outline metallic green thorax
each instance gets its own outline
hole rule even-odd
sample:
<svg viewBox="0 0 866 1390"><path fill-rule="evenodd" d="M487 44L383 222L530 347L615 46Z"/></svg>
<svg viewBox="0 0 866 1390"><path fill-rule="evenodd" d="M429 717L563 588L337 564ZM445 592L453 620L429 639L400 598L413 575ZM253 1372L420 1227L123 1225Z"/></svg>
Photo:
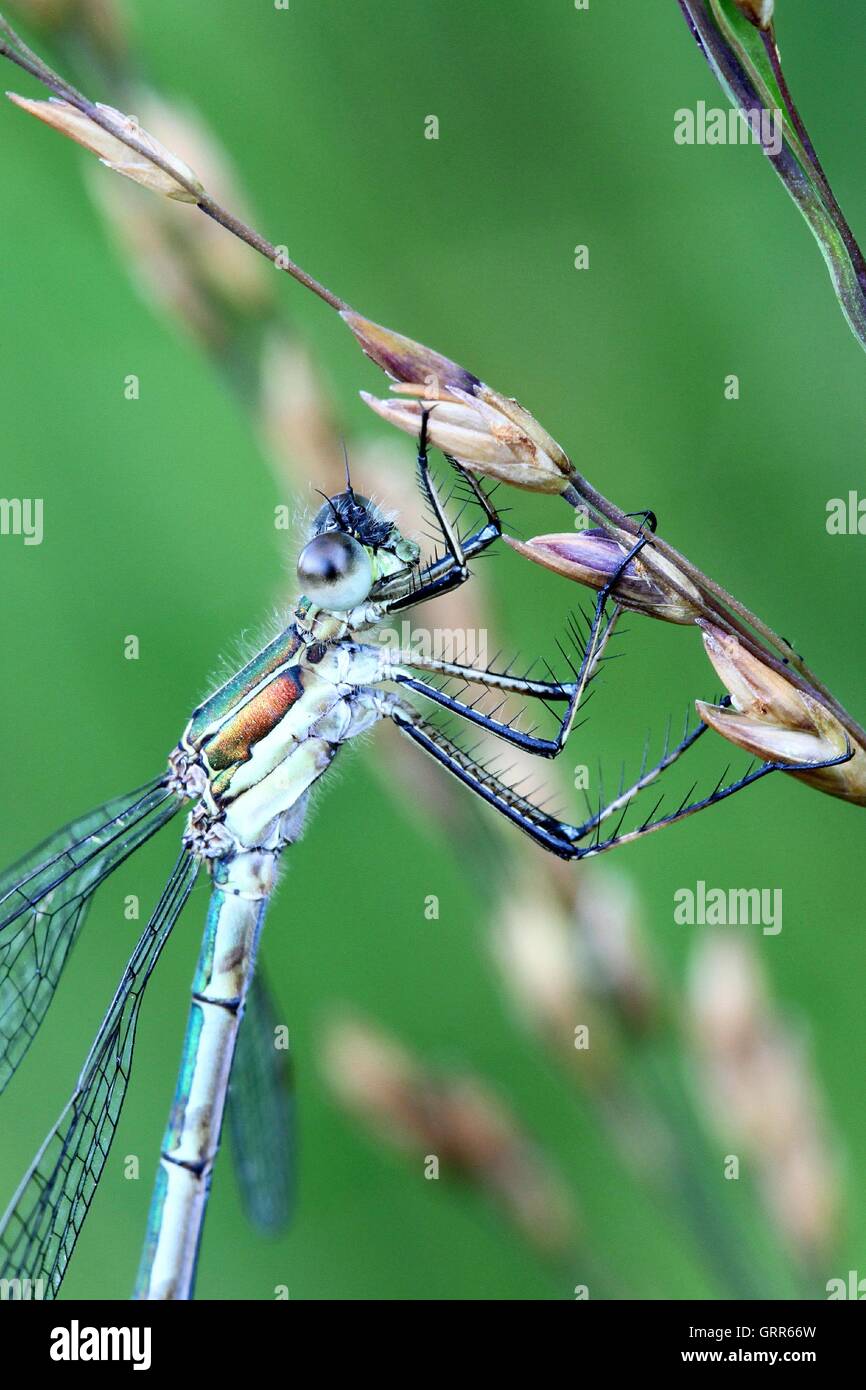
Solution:
<svg viewBox="0 0 866 1390"><path fill-rule="evenodd" d="M218 730L238 707L259 687L289 665L303 645L303 636L294 623L266 646L248 663L194 711L186 733L186 742L198 749L208 734Z"/></svg>
<svg viewBox="0 0 866 1390"><path fill-rule="evenodd" d="M170 762L172 785L196 802L188 821L185 842L197 856L215 861L242 850L279 844L281 818L289 813L330 764L342 743L371 727L383 714L383 648L356 642L354 633L381 623L382 607L372 602L346 613L332 613L302 599L294 611L292 624L196 710Z"/></svg>

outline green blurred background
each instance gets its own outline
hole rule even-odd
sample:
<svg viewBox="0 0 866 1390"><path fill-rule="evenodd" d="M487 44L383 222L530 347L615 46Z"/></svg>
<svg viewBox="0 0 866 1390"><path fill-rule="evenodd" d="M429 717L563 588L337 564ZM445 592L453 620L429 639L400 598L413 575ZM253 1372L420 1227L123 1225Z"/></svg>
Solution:
<svg viewBox="0 0 866 1390"><path fill-rule="evenodd" d="M826 500L865 488L863 354L843 321L815 245L758 150L675 146L674 110L722 100L675 4L624 0L578 12L570 1L296 0L282 13L267 0L128 0L133 46L154 86L197 106L240 168L264 232L364 313L441 349L528 404L598 486L625 508L654 507L664 534L787 636L861 720L866 712L863 537L828 537ZM45 543L0 538L3 757L2 858L8 862L71 816L153 775L238 635L255 633L289 583L294 558L272 518L281 496L244 412L194 345L137 296L80 179L85 156L10 108L2 112L2 495L45 498ZM496 1086L567 1178L583 1210L587 1245L637 1297L707 1297L717 1292L682 1230L633 1183L584 1106L535 1043L513 1024L484 946L485 886L464 853L385 795L370 766L384 743L347 758L295 852L267 929L264 951L291 1032L301 1128L300 1202L294 1228L279 1242L260 1241L244 1226L228 1158L218 1166L199 1277L200 1297L269 1298L280 1283L297 1299L567 1299L575 1278L546 1270L477 1194L438 1182L369 1140L330 1100L317 1063L321 1024L334 1004L351 1004L432 1060L477 1071ZM866 1266L866 1117L864 1113L862 812L777 778L739 800L622 853L660 966L678 981L694 929L673 925L673 891L696 882L783 888L784 932L756 940L779 997L800 1016L846 1153L848 1200L843 1243L827 1276ZM153 1169L174 1080L204 902L201 887L162 959L142 1017L133 1084L103 1182L63 1290L69 1296L123 1296L133 1283ZM101 892L45 1027L3 1104L0 1192L6 1198L68 1093L139 928L122 917L126 892L154 901L177 844L170 829ZM851 226L866 233L860 103L866 19L862 4L782 0L780 40L788 78ZM681 630L635 622L572 760L638 761L645 728L717 687L697 641ZM486 567L498 627L515 647L551 655L577 591L505 553ZM289 280L278 286L295 326L326 368L346 430L377 435L356 391L382 385L333 315ZM569 525L556 502L515 493L513 523L527 534ZM34 84L7 69L3 84L35 96ZM141 637L141 660L123 659L125 634ZM140 1155L141 1181L124 1180L123 1159ZM590 246L590 270L573 269L575 244ZM741 400L723 399L726 374L740 376ZM140 376L141 400L124 400L126 374ZM440 896L440 921L424 920L424 897ZM427 114L440 117L439 141L422 138Z"/></svg>

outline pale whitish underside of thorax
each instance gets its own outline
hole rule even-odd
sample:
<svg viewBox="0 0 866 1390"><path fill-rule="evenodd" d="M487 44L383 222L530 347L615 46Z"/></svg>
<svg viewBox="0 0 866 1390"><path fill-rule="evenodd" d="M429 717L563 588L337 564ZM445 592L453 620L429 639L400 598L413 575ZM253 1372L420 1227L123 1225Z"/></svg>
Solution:
<svg viewBox="0 0 866 1390"><path fill-rule="evenodd" d="M381 652L375 647L340 641L322 651L313 648L297 654L295 666L277 669L271 678L242 698L196 752L176 750L172 763L179 790L197 798L184 836L191 849L206 857L221 857L238 849L282 842L280 821L328 768L341 744L367 730L383 715L387 696L370 687L382 677ZM298 690L294 699L273 699L278 683L290 680Z"/></svg>

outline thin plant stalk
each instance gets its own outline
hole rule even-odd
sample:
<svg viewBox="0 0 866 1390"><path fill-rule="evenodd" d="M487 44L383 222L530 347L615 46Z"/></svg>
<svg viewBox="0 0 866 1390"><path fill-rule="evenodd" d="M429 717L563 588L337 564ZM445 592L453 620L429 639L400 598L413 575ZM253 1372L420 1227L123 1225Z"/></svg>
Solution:
<svg viewBox="0 0 866 1390"><path fill-rule="evenodd" d="M167 174L186 191L200 211L234 235L342 314L350 311L350 305L299 266L286 253L213 199L199 183L140 138L109 110L95 104L41 60L0 15L0 56L6 57L121 142ZM705 615L727 631L736 633L753 654L764 658L775 671L786 674L797 687L819 696L829 705L857 744L866 744L866 732L809 669L790 645L752 612L663 539L653 535L644 548L643 561L649 571L659 574L652 557L652 547L677 565L702 593ZM639 526L574 470L569 485L562 495L573 505L587 506L591 512L635 536ZM664 580L676 591L683 592L667 572ZM759 642L749 631L749 626L763 640Z"/></svg>

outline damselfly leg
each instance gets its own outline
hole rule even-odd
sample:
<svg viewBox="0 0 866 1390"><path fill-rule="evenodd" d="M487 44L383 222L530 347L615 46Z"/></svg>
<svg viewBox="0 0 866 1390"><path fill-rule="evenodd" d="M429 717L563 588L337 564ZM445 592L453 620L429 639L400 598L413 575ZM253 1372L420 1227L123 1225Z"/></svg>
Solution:
<svg viewBox="0 0 866 1390"><path fill-rule="evenodd" d="M437 526L444 546L444 554L419 569L409 568L376 587L374 594L385 612L392 613L422 603L451 591L466 582L470 575L468 561L484 552L502 533L500 517L489 496L475 477L461 468L454 459L448 458L449 463L482 511L483 521L479 528L461 540L456 523L451 522L430 470L427 445L427 427L430 411L425 411L422 415L417 461L417 472L419 488Z"/></svg>
<svg viewBox="0 0 866 1390"><path fill-rule="evenodd" d="M384 673L403 688L425 698L507 743L544 758L560 754L573 727L586 687L595 674L622 610L616 602L617 581L648 541L657 523L653 512L636 513L641 519L638 535L603 588L598 593L574 682L541 682L408 653L397 653ZM458 745L442 729L424 719L412 705L398 699L388 711L397 726L470 789L545 848L565 859L578 859L601 853L677 822L722 801L774 771L792 771L791 763L766 762L726 784L724 773L709 794L692 800L693 787L673 812L657 815L660 804L636 827L623 833L622 824L635 798L692 749L708 728L702 722L688 731L672 749L667 746L656 764L646 768L646 756L637 779L577 826L548 815ZM459 679L491 691L554 702L566 701L568 707L553 738L545 738L519 730L413 674L412 668ZM797 770L815 771L841 763L851 756L850 752L825 761L797 764ZM601 826L619 816L615 832L602 839ZM427 470L423 430L418 470Z"/></svg>
<svg viewBox="0 0 866 1390"><path fill-rule="evenodd" d="M632 830L621 832L622 820L635 798L695 745L708 729L701 722L655 765L640 776L634 783L578 826L548 814L505 782L491 767L480 763L406 702L395 701L389 713L396 726L474 793L543 848L568 861L589 858L635 840L721 802L775 771L813 772L843 763L852 757L851 751L827 760L798 763L766 762L727 785L718 784L710 794L693 801L688 798L673 811L657 817L658 804L646 819ZM614 834L602 839L599 827L618 813L621 819Z"/></svg>
<svg viewBox="0 0 866 1390"><path fill-rule="evenodd" d="M438 659L411 652L394 653L384 671L385 676L507 742L542 757L555 757L561 752L572 730L587 687L597 670L622 609L616 604L608 615L607 603L622 572L646 542L642 533L596 601L595 613L573 681L542 681ZM419 489L429 505L446 553L419 571L396 576L391 585L380 587L379 594L384 611L390 613L436 598L465 582L470 574L467 560L481 553L502 534L500 518L482 484L452 459L447 460L467 485L486 518L483 526L463 540L451 521L430 470L427 446L428 410L422 412L417 463ZM460 680L466 685L478 684L486 690L568 705L554 737L546 738L514 728L514 721L501 721L414 674L411 668ZM644 520L656 524L652 513L644 513Z"/></svg>

